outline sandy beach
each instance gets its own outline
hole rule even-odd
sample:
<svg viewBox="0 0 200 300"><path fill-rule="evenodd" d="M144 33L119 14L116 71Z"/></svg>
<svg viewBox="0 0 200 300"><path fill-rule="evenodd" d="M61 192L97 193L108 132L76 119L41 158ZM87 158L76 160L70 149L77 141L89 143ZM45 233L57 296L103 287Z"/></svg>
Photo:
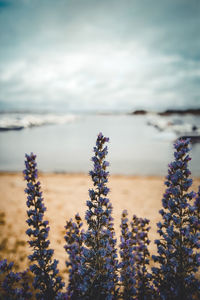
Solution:
<svg viewBox="0 0 200 300"><path fill-rule="evenodd" d="M49 220L51 229L50 234L51 247L55 250L55 258L59 260L59 268L62 274L66 273L65 263L66 255L63 247L65 242L64 237L65 231L64 227L67 219L73 218L78 211L83 219L84 218L86 207L86 200L88 200L88 189L92 187L92 183L90 177L85 174L39 174L39 180L41 181L44 199L47 210L44 219ZM2 173L0 175L0 188L1 192L0 201L0 258L4 258L15 261L18 270L22 270L29 264L26 255L32 253L26 242L27 238L25 232L27 228L26 219L26 198L24 190L26 184L21 173ZM150 248L151 254L156 250L153 241L156 237L156 224L160 218L159 211L161 207L162 196L165 189L164 182L164 177L124 176L120 175L112 175L109 180L108 186L111 190L109 196L113 206L113 214L116 232L119 244L120 224L121 213L123 209L127 209L130 217L135 214L139 217L145 217L149 219L151 227L150 234L151 243ZM193 184L193 190L197 191L198 185L200 185L200 178L195 178Z"/></svg>

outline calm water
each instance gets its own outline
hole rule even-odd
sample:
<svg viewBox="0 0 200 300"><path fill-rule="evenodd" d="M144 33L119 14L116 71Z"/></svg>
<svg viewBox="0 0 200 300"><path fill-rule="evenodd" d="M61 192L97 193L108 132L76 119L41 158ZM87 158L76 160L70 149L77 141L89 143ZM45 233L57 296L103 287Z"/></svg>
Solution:
<svg viewBox="0 0 200 300"><path fill-rule="evenodd" d="M58 122L54 124L35 127L30 127L17 131L8 131L0 132L0 171L20 171L24 169L24 154L32 152L36 153L39 169L45 172L53 171L62 172L88 172L92 166L90 159L92 155L92 149L94 145L97 134L101 131L105 135L110 137L108 161L109 160L111 164L110 169L111 173L120 174L153 175L165 175L167 171L167 165L172 160L173 150L173 143L177 136L173 130L159 131L155 127L147 125L149 118L148 116L110 115L80 115L70 119L70 122ZM190 167L193 176L200 176L200 144L194 144L191 152L192 160ZM195 122L200 125L200 121L198 117Z"/></svg>

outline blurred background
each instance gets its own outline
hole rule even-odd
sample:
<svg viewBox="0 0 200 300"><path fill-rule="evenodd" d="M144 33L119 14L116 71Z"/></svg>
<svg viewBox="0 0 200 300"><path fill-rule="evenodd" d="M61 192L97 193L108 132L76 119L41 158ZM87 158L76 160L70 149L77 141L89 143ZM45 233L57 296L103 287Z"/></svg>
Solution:
<svg viewBox="0 0 200 300"><path fill-rule="evenodd" d="M109 152L110 169L113 174L156 175L166 175L167 165L173 157L173 143L178 137L185 136L192 138L192 157L191 168L193 176L200 176L200 37L199 33L200 23L200 0L155 0L151 2L147 0L100 0L42 0L0 0L0 171L21 171L24 167L24 154L32 151L37 154L39 169L45 172L88 172L92 165L90 159L97 134L101 131L105 135L110 137Z"/></svg>

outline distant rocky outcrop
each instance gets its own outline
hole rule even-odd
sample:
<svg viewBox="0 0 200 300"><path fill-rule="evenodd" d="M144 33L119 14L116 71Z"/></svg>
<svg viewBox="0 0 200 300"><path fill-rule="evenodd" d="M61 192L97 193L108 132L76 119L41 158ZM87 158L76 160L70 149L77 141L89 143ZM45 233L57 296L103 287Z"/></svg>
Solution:
<svg viewBox="0 0 200 300"><path fill-rule="evenodd" d="M200 116L200 108L195 108L197 109L184 109L186 110L178 109L169 109L162 112L157 112L156 114L160 115L161 116L168 116L176 114L181 115L190 114ZM133 115L145 115L149 113L152 113L152 111L148 111L144 110L140 109L142 110L136 110L131 113Z"/></svg>
<svg viewBox="0 0 200 300"><path fill-rule="evenodd" d="M175 114L183 115L188 114L196 115L200 115L200 109L187 109L183 110L173 109L169 109L167 110L163 112L161 112L157 113L161 116L167 116Z"/></svg>
<svg viewBox="0 0 200 300"><path fill-rule="evenodd" d="M143 115L147 114L147 111L143 110L136 110L131 114L136 115Z"/></svg>

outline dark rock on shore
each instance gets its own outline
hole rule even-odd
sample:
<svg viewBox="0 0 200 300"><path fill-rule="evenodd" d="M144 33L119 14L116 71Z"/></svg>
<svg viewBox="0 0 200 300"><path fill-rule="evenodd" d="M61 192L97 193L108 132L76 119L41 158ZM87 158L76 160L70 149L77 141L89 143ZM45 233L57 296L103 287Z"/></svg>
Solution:
<svg viewBox="0 0 200 300"><path fill-rule="evenodd" d="M168 116L176 114L181 115L191 114L193 115L200 116L200 108L196 108L198 109L187 109L183 110L175 109L169 109L162 112L157 112L158 115L163 116ZM136 110L131 113L133 115L145 115L152 112L150 111L142 110L142 109L140 110Z"/></svg>
<svg viewBox="0 0 200 300"><path fill-rule="evenodd" d="M16 130L20 130L24 129L24 126L13 126L9 127L0 127L0 131L7 131Z"/></svg>
<svg viewBox="0 0 200 300"><path fill-rule="evenodd" d="M196 115L200 115L200 109L190 109L182 110L174 109L171 109L167 110L163 112L158 113L158 115L163 116L167 116L175 114L183 115L188 114Z"/></svg>
<svg viewBox="0 0 200 300"><path fill-rule="evenodd" d="M147 114L147 111L143 110L137 110L132 113L134 115L143 115Z"/></svg>

